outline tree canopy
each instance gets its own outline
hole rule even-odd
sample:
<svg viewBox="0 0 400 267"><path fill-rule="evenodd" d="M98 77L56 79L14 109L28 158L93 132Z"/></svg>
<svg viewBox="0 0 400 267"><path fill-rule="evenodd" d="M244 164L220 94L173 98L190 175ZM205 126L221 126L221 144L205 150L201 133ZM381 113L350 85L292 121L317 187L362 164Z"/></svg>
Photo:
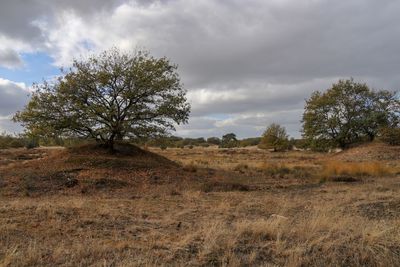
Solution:
<svg viewBox="0 0 400 267"><path fill-rule="evenodd" d="M115 48L82 60L74 60L72 67L66 71L55 81L47 81L35 85L35 91L26 107L14 116L14 121L22 123L29 132L42 136L65 136L92 138L107 145L112 148L115 140L165 134L174 129L175 124L187 123L190 107L186 99L186 92L180 82L176 65L171 64L167 58L155 58L147 52L140 51L133 53L125 53Z"/></svg>
<svg viewBox="0 0 400 267"><path fill-rule="evenodd" d="M337 146L343 148L347 148L350 144L366 140L372 141L378 134L380 129L384 127L396 127L399 123L400 105L395 93L385 90L376 91L370 89L365 83L358 83L351 79L346 80L340 80L325 92L315 91L306 102L302 120L303 124L303 137L309 141L312 147L332 147Z"/></svg>
<svg viewBox="0 0 400 267"><path fill-rule="evenodd" d="M269 149L274 149L274 151L284 150L288 148L289 141L288 138L285 127L280 126L279 124L273 123L271 125L267 127L266 131L264 132L261 140L259 146L260 148Z"/></svg>
<svg viewBox="0 0 400 267"><path fill-rule="evenodd" d="M228 134L223 135L219 146L222 148L230 148L237 147L239 143L237 139L236 134L232 133L228 133Z"/></svg>

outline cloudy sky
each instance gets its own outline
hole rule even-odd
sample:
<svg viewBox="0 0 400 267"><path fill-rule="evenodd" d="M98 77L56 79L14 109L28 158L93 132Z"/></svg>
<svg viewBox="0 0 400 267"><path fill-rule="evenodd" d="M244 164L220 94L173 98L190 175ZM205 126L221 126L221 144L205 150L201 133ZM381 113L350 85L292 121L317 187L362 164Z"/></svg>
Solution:
<svg viewBox="0 0 400 267"><path fill-rule="evenodd" d="M10 116L26 104L32 83L52 78L59 73L59 67L70 65L72 58L103 50L115 46L125 49L147 48L154 56L166 56L180 66L178 70L192 106L192 111L189 124L178 128L177 134L181 136L219 136L228 132L234 132L240 137L259 136L269 123L276 122L286 127L291 136L300 137L300 121L305 99L314 91L327 89L334 82L341 78L353 77L358 81L364 81L374 88L396 90L400 89L400 0L349 0L345 1L321 0L168 0L163 1L93 0L0 0L0 130L19 132L21 128L9 121Z"/></svg>

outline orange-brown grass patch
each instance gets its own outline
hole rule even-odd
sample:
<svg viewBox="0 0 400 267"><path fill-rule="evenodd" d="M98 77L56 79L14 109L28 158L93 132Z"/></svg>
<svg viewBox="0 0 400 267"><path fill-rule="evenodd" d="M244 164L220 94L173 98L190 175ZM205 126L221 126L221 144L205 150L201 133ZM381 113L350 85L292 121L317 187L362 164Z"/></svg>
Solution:
<svg viewBox="0 0 400 267"><path fill-rule="evenodd" d="M327 161L322 164L322 169L320 173L321 177L328 177L340 175L347 175L360 177L361 176L374 176L376 177L392 175L396 173L395 169L382 162L355 162L333 161Z"/></svg>
<svg viewBox="0 0 400 267"><path fill-rule="evenodd" d="M48 156L40 159L26 160L7 165L0 169L0 195L38 196L56 194L66 194L70 195L81 194L91 194L113 192L118 192L122 194L136 194L146 188L150 189L163 187L169 192L173 188L179 189L187 185L186 179L193 179L192 183L196 183L197 177L194 177L193 173L183 168L176 163L164 157L151 152L142 150L134 146L126 145L121 148L115 153L111 154L105 149L92 145L87 145L76 148L49 151ZM21 150L17 152L22 155L29 155L33 151Z"/></svg>

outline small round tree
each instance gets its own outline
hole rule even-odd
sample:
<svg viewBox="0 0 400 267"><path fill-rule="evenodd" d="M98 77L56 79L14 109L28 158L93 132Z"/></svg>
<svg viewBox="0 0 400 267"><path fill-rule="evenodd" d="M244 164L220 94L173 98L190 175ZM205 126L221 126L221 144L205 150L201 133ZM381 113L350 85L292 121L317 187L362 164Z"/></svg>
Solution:
<svg viewBox="0 0 400 267"><path fill-rule="evenodd" d="M230 133L223 135L219 146L221 148L230 148L237 147L239 143L237 139L235 134L233 133Z"/></svg>
<svg viewBox="0 0 400 267"><path fill-rule="evenodd" d="M126 53L114 48L100 54L91 56L84 60L74 60L72 67L67 71L62 71L62 75L54 81L44 82L34 86L35 90L30 101L22 111L17 112L13 119L25 126L30 133L39 136L83 137L92 138L104 144L112 150L115 140L121 140L125 138L131 138L146 137L168 133L169 130L174 130L174 124L187 123L190 107L186 99L186 92L181 85L176 65L171 64L167 58L154 58L146 52Z"/></svg>
<svg viewBox="0 0 400 267"><path fill-rule="evenodd" d="M273 123L266 129L266 130L263 134L263 135L260 142L259 147L265 149L272 149L275 151L280 151L285 150L288 148L289 144L288 135L287 135L285 127L280 126L279 124Z"/></svg>

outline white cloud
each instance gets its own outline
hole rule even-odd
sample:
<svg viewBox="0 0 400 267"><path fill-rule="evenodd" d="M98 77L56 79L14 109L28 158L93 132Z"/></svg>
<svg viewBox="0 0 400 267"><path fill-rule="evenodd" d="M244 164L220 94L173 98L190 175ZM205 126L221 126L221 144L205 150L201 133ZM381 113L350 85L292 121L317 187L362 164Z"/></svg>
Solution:
<svg viewBox="0 0 400 267"><path fill-rule="evenodd" d="M34 50L30 45L22 41L17 39L13 39L1 34L0 31L0 67L6 67L4 68L14 69L22 67L24 64L20 56L20 53L25 52L33 52Z"/></svg>
<svg viewBox="0 0 400 267"><path fill-rule="evenodd" d="M19 83L11 81L6 79L0 78L0 116L9 116L14 113L16 109L21 108L24 106L29 97L29 90L24 83Z"/></svg>
<svg viewBox="0 0 400 267"><path fill-rule="evenodd" d="M11 119L13 115L18 109L22 109L26 103L29 97L29 88L23 83L19 83L11 81L6 79L0 78L0 131L18 132L22 130L19 125L11 122Z"/></svg>

